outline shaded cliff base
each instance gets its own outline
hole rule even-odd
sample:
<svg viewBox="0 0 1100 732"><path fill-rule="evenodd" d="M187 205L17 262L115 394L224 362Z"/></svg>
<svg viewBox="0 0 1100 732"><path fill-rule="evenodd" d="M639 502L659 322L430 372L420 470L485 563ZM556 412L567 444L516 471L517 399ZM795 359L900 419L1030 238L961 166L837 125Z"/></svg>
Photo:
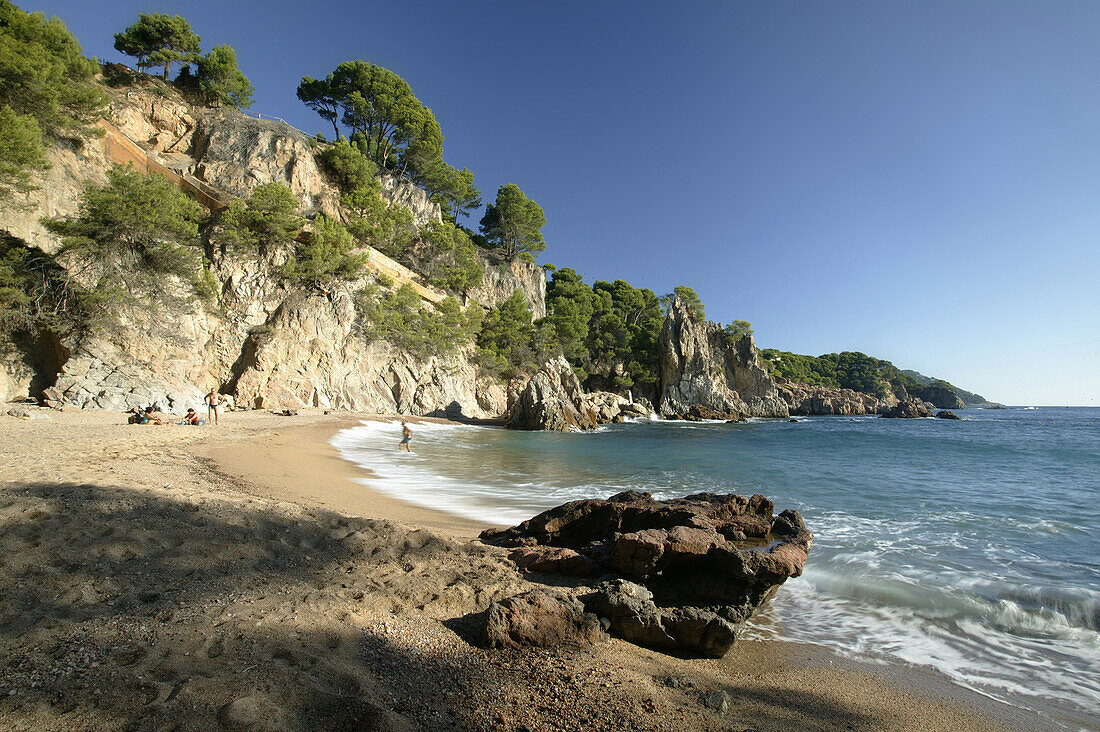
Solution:
<svg viewBox="0 0 1100 732"><path fill-rule="evenodd" d="M350 480L363 475L326 445L333 432L356 418L307 414L291 419L256 413L228 413L218 428L127 426L119 413L51 412L49 421L2 418L0 515L0 729L630 729L651 730L716 729L1028 729L1049 725L956 688L938 676L910 668L858 666L813 647L780 642L741 642L721 661L682 660L613 640L585 650L515 652L482 650L465 642L462 618L528 586L498 550L467 539L482 526L380 497Z"/></svg>

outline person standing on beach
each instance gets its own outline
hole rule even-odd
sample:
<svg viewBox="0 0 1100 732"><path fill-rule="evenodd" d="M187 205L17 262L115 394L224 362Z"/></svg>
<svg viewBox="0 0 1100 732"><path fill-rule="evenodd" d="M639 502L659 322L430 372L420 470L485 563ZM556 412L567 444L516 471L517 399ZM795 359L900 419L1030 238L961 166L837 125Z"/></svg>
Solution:
<svg viewBox="0 0 1100 732"><path fill-rule="evenodd" d="M398 447L404 446L407 451L411 453L411 449L410 445L412 437L412 431L407 424L405 420L401 420L403 438Z"/></svg>
<svg viewBox="0 0 1100 732"><path fill-rule="evenodd" d="M205 397L205 401L208 408L208 417L207 424L218 425L218 420L219 408L223 399L216 388L212 388L209 394Z"/></svg>

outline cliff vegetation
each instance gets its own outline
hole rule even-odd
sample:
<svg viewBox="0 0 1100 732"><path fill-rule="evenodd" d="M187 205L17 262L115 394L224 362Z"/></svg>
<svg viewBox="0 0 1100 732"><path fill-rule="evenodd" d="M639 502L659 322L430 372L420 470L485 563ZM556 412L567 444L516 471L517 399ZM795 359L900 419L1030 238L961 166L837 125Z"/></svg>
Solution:
<svg viewBox="0 0 1100 732"><path fill-rule="evenodd" d="M345 61L321 79L303 75L296 96L332 127L333 138L306 135L282 122L245 116L254 92L227 44L202 53L201 40L183 17L146 12L115 36L115 48L135 58L139 71L87 59L62 23L0 0L0 276L0 356L4 396L115 409L160 399L172 404L194 401L210 384L249 406L315 406L491 416L503 414L527 378L561 356L587 392L603 393L588 407L610 420L629 392L652 403L632 405L637 414L649 414L653 403L678 416L703 406L713 414L779 416L788 410L874 411L901 398L959 392L947 382L925 383L884 361L850 352L814 357L754 348L750 323L707 324L702 299L687 285L662 296L622 280L585 282L573 268L535 264L546 248L544 210L513 182L500 187L474 230L463 222L484 204L471 171L445 162L443 132L435 116L397 73L364 60ZM777 391L772 376L819 390ZM851 389L872 399L820 392Z"/></svg>

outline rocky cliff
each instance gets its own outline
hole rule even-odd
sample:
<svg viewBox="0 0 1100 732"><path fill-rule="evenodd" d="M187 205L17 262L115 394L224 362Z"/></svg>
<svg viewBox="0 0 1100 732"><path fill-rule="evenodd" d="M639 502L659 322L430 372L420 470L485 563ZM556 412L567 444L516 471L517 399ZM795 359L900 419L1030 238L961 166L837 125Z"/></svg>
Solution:
<svg viewBox="0 0 1100 732"><path fill-rule="evenodd" d="M84 407L122 409L158 402L168 410L200 405L202 393L215 386L246 406L298 407L305 406L489 418L503 413L507 405L506 384L479 375L469 349L447 358L414 358L383 342L367 342L357 334L354 295L366 279L321 296L285 290L276 274L289 252L276 250L266 260L237 254L217 255L211 265L219 290L216 303L206 304L181 294L160 306L124 309L111 326L65 346L47 337L28 340L27 334L8 334L0 346L0 387L8 398L38 396L48 386L52 400ZM60 242L38 223L41 217L74 216L86 182L105 182L107 169L122 155L139 163L139 169L167 170L217 200L249 195L256 186L271 182L285 184L298 196L302 211L338 214L338 195L315 163L309 137L281 122L253 119L233 110L193 108L170 89L159 87L112 90L108 122L115 128L106 137L49 151L52 167L37 178L38 188L0 210L0 229L48 252L56 251ZM545 280L540 269L520 263L488 282L481 295L492 304L522 287L534 311L544 313ZM384 179L384 195L392 204L408 207L419 226L440 218L439 207L406 180Z"/></svg>
<svg viewBox="0 0 1100 732"><path fill-rule="evenodd" d="M752 335L733 339L717 324L696 320L682 301L674 297L659 338L659 413L665 417L680 417L688 414L693 407L703 407L722 419L735 419L747 416L766 417L787 417L788 413L787 403L781 398L775 383L761 364Z"/></svg>
<svg viewBox="0 0 1100 732"><path fill-rule="evenodd" d="M847 389L837 389L828 387L790 382L781 378L776 378L779 393L788 406L791 415L858 415L879 413L897 403L897 399L892 397L886 401L867 394Z"/></svg>
<svg viewBox="0 0 1100 732"><path fill-rule="evenodd" d="M598 413L589 402L575 373L565 358L560 356L546 364L529 379L510 410L507 426L513 429L530 430L549 430L566 432L592 430L599 425Z"/></svg>
<svg viewBox="0 0 1100 732"><path fill-rule="evenodd" d="M516 259L508 260L491 251L478 249L478 258L484 268L484 275L482 284L468 293L468 297L488 308L493 307L508 299L518 289L524 293L525 301L535 320L546 316L546 276L544 271L537 263Z"/></svg>

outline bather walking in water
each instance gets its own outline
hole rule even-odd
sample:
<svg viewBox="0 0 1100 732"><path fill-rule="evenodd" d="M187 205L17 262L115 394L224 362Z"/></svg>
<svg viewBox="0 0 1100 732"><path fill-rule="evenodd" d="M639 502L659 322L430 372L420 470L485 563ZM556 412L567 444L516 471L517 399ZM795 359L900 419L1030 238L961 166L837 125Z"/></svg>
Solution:
<svg viewBox="0 0 1100 732"><path fill-rule="evenodd" d="M403 429L402 433L403 437L398 447L404 446L407 451L411 453L411 449L410 445L412 437L412 431L407 424L405 420L400 421Z"/></svg>

